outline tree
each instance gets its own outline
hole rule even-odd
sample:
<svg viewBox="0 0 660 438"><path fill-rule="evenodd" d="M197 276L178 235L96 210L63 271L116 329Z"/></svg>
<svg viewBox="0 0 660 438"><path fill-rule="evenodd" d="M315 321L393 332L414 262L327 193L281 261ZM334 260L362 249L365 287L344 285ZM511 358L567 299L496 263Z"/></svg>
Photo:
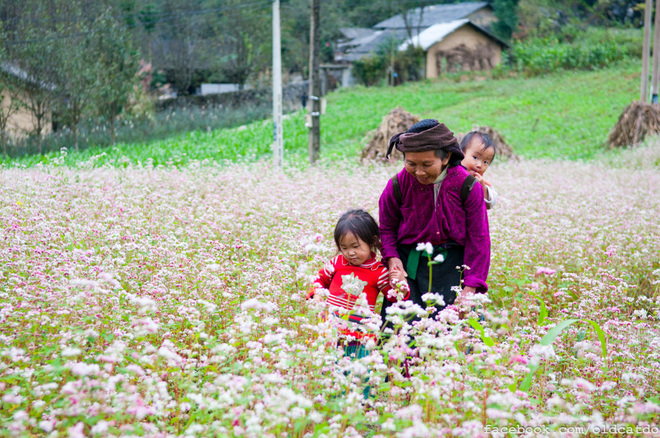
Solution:
<svg viewBox="0 0 660 438"><path fill-rule="evenodd" d="M160 59L155 62L156 66L168 70L173 84L179 94L188 94L193 81L194 74L201 64L203 31L205 27L204 22L204 14L200 13L204 8L204 2L200 0L167 0L161 3L161 22L157 22L160 47Z"/></svg>
<svg viewBox="0 0 660 438"><path fill-rule="evenodd" d="M217 29L223 50L227 55L227 59L221 66L222 73L227 80L238 85L242 89L254 72L270 65L270 52L272 31L271 17L269 13L270 3L264 2L262 6L244 7L241 0L226 0L223 5Z"/></svg>
<svg viewBox="0 0 660 438"><path fill-rule="evenodd" d="M133 47L130 35L125 26L112 16L112 9L108 9L93 23L92 30L91 47L97 58L98 68L98 74L96 79L94 96L97 112L109 125L113 143L116 138L116 121L126 105L137 81L139 54Z"/></svg>
<svg viewBox="0 0 660 438"><path fill-rule="evenodd" d="M0 144L4 155L8 156L7 145L7 130L9 121L11 117L17 110L19 106L19 101L17 97L17 88L16 79L10 74L5 71L6 65L0 66ZM0 62L6 58L3 48L0 46ZM4 38L5 36L0 27L0 37Z"/></svg>
<svg viewBox="0 0 660 438"><path fill-rule="evenodd" d="M397 7L403 20L407 35L409 40L412 41L414 36L419 34L423 21L424 11L425 7L430 3L427 1L412 1L403 3L397 2Z"/></svg>
<svg viewBox="0 0 660 438"><path fill-rule="evenodd" d="M75 149L79 151L79 126L88 110L92 106L99 69L98 58L95 54L93 42L94 32L88 19L82 15L82 10L77 2L69 2L69 8L70 20L64 21L59 24L58 33L63 36L57 40L59 57L56 90L58 98L57 105L58 113L62 120L70 129L73 135Z"/></svg>
<svg viewBox="0 0 660 438"><path fill-rule="evenodd" d="M517 9L519 0L494 0L492 5L493 7L494 14L498 20L492 26L493 33L505 41L510 41L511 38L518 26L518 22Z"/></svg>
<svg viewBox="0 0 660 438"><path fill-rule="evenodd" d="M36 138L38 147L38 153L42 154L42 136L49 121L49 117L53 108L55 100L55 86L57 79L57 65L58 57L53 42L56 36L51 30L39 30L33 27L24 26L23 36L26 40L13 46L10 56L21 72L21 89L23 96L22 104L31 114L35 125L29 134Z"/></svg>

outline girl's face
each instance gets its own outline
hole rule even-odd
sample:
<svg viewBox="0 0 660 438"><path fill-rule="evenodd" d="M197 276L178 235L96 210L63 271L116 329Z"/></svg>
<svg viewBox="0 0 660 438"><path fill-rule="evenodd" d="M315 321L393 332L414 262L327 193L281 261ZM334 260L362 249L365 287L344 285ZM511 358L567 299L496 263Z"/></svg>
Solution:
<svg viewBox="0 0 660 438"><path fill-rule="evenodd" d="M434 151L415 152L406 152L405 157L405 169L421 183L425 185L432 184L442 172L447 164L451 156L451 152L443 159L436 156Z"/></svg>
<svg viewBox="0 0 660 438"><path fill-rule="evenodd" d="M357 236L350 232L343 236L339 241L339 247L340 251L346 260L353 266L358 266L369 260L371 257L371 249L368 244L363 241Z"/></svg>
<svg viewBox="0 0 660 438"><path fill-rule="evenodd" d="M473 141L468 144L464 153L465 157L461 163L472 175L476 174L483 175L494 158L495 149L491 147L487 149L483 150L483 143L480 141Z"/></svg>

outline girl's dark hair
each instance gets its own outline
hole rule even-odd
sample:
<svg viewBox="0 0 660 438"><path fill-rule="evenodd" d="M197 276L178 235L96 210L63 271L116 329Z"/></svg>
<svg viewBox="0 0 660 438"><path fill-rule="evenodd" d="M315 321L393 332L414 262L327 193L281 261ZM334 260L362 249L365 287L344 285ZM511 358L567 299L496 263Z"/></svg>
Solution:
<svg viewBox="0 0 660 438"><path fill-rule="evenodd" d="M461 141L460 146L461 149L464 153L472 140L479 141L483 144L482 150L484 151L490 148L495 148L491 139L487 134L475 131L471 131L465 135Z"/></svg>
<svg viewBox="0 0 660 438"><path fill-rule="evenodd" d="M369 245L373 250L378 249L380 245L379 232L379 227L375 220L367 211L360 209L353 209L344 213L337 222L334 233L334 239L338 249L340 246L340 242L341 238L349 233L353 234Z"/></svg>

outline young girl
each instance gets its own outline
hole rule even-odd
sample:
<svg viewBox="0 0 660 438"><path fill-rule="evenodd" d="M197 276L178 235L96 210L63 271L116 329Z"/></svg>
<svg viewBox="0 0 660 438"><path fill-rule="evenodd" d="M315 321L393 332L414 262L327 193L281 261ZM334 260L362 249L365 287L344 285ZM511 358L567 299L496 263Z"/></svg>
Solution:
<svg viewBox="0 0 660 438"><path fill-rule="evenodd" d="M376 252L380 244L379 228L373 217L366 211L359 209L348 211L341 216L334 231L334 239L339 252L318 274L314 281L308 298L312 298L318 288L329 289L327 304L347 310L346 315L341 315L339 311L331 311L329 315L338 322L340 337L339 344L343 346L347 356L354 354L358 357L365 356L369 353L361 347L368 338L375 339L375 335L364 328L362 321L366 316L360 310L359 303L355 304L363 291L369 310L374 313L377 296L381 291L390 302L396 302L396 290L391 287L387 268L376 257Z"/></svg>
<svg viewBox="0 0 660 438"><path fill-rule="evenodd" d="M480 133L476 131L472 131L465 135L460 144L461 149L465 156L461 163L476 179L482 186L487 210L494 207L497 201L498 196L496 191L488 181L482 176L494 159L495 151L492 141L488 135L484 133Z"/></svg>

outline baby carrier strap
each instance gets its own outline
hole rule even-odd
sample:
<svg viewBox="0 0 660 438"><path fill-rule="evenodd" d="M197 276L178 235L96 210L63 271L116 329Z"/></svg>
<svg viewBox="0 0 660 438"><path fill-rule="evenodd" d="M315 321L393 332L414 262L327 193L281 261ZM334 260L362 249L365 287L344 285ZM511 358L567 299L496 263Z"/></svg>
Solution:
<svg viewBox="0 0 660 438"><path fill-rule="evenodd" d="M469 174L464 181L462 186L461 189L460 197L462 202L465 203L470 193L474 186L477 181L475 177L473 175Z"/></svg>
<svg viewBox="0 0 660 438"><path fill-rule="evenodd" d="M460 196L462 203L465 203L469 195L477 180L474 176L468 175L465 179L462 185L461 189ZM391 178L394 194L398 204L401 205L402 203L402 194L400 186L398 179L398 174L396 174Z"/></svg>

